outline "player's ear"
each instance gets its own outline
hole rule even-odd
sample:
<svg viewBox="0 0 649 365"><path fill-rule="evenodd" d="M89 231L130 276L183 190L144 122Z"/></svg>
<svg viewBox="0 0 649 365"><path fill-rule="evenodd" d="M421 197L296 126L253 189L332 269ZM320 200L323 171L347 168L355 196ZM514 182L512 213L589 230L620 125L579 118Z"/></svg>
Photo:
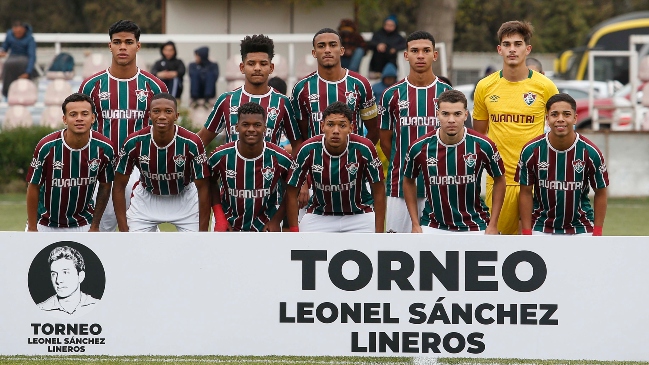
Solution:
<svg viewBox="0 0 649 365"><path fill-rule="evenodd" d="M241 74L244 74L244 64L242 61L239 65L239 67Z"/></svg>
<svg viewBox="0 0 649 365"><path fill-rule="evenodd" d="M343 56L345 52L345 48L342 46L341 45L340 50L341 48L340 55Z"/></svg>
<svg viewBox="0 0 649 365"><path fill-rule="evenodd" d="M530 54L532 49L532 45L527 45L526 48L526 55L529 55Z"/></svg>
<svg viewBox="0 0 649 365"><path fill-rule="evenodd" d="M315 49L312 49L312 54L313 58L317 58L316 55Z"/></svg>
<svg viewBox="0 0 649 365"><path fill-rule="evenodd" d="M439 55L438 51L434 50L433 55L433 62L437 61L439 56Z"/></svg>
<svg viewBox="0 0 649 365"><path fill-rule="evenodd" d="M274 71L274 63L271 62L270 65L270 73L271 75Z"/></svg>
<svg viewBox="0 0 649 365"><path fill-rule="evenodd" d="M83 282L85 278L85 273L86 275L85 271L80 271L79 274L79 283L82 283Z"/></svg>
<svg viewBox="0 0 649 365"><path fill-rule="evenodd" d="M141 48L141 44L138 40L137 44L137 48L136 52L140 50Z"/></svg>

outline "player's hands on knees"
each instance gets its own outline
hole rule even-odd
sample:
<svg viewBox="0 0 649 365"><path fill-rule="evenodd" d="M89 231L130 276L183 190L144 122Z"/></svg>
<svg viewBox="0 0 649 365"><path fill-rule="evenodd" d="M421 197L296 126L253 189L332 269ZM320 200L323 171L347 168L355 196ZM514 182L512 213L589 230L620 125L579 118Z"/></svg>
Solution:
<svg viewBox="0 0 649 365"><path fill-rule="evenodd" d="M305 207L308 203L309 195L309 190L306 184L303 184L298 195L298 205L300 209Z"/></svg>
<svg viewBox="0 0 649 365"><path fill-rule="evenodd" d="M485 234L488 235L497 235L499 234L498 229L499 228L495 227L487 226L486 231L485 229Z"/></svg>
<svg viewBox="0 0 649 365"><path fill-rule="evenodd" d="M423 233L423 232L420 225L414 225L413 223L412 228L411 234L412 233Z"/></svg>
<svg viewBox="0 0 649 365"><path fill-rule="evenodd" d="M272 220L265 224L265 226L262 231L265 232L281 232L281 227L279 223L280 222L275 222Z"/></svg>
<svg viewBox="0 0 649 365"><path fill-rule="evenodd" d="M96 226L91 225L88 232L99 232L99 228L100 227Z"/></svg>

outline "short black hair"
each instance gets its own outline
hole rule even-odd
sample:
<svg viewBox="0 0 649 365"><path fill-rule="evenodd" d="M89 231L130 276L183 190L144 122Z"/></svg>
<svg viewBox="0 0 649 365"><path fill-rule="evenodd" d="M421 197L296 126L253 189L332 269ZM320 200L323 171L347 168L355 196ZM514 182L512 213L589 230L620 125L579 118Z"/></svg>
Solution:
<svg viewBox="0 0 649 365"><path fill-rule="evenodd" d="M449 89L440 94L438 98L437 103L438 109L441 102L455 103L462 102L464 106L464 109L467 109L467 98L462 92L457 90Z"/></svg>
<svg viewBox="0 0 649 365"><path fill-rule="evenodd" d="M239 106L237 113L238 118L245 114L258 114L262 115L264 122L266 121L266 112L264 108L260 105L256 103L252 102L249 102Z"/></svg>
<svg viewBox="0 0 649 365"><path fill-rule="evenodd" d="M574 98L568 94L566 93L558 93L549 98L546 103L546 112L549 112L550 109L553 104L559 102L566 102L570 104L571 108L575 113L576 111L576 102Z"/></svg>
<svg viewBox="0 0 649 365"><path fill-rule="evenodd" d="M339 39L339 43L342 43L341 40L340 34L335 30L331 28L323 28L314 34L313 40L312 43L314 48L315 46L315 39L318 35L322 34L331 33L336 35Z"/></svg>
<svg viewBox="0 0 649 365"><path fill-rule="evenodd" d="M163 99L165 99L173 101L174 105L174 110L175 108L177 112L177 99L172 95L168 93L164 92L163 93L159 93L154 95L151 100L151 105L154 100Z"/></svg>
<svg viewBox="0 0 649 365"><path fill-rule="evenodd" d="M93 101L88 95L81 93L74 93L65 98L65 99L62 105L62 110L64 115L66 114L66 110L67 104L71 103L72 102L76 102L85 101L89 103L91 107L91 111L95 114L95 107Z"/></svg>
<svg viewBox="0 0 649 365"><path fill-rule="evenodd" d="M123 32L133 33L137 42L139 39L141 34L141 30L139 26L135 23L129 20L119 20L111 25L108 32L111 40L112 40L113 34Z"/></svg>
<svg viewBox="0 0 649 365"><path fill-rule="evenodd" d="M426 39L431 41L433 46L434 49L436 44L434 38L430 32L420 30L412 33L408 36L406 40L407 44L412 41Z"/></svg>
<svg viewBox="0 0 649 365"><path fill-rule="evenodd" d="M268 81L268 85L272 87L285 96L287 91L287 86L286 82L276 75L275 77L270 78Z"/></svg>
<svg viewBox="0 0 649 365"><path fill-rule="evenodd" d="M241 41L240 46L240 50L243 61L246 58L248 53L262 52L268 54L270 60L272 60L274 56L274 44L273 40L262 34L258 34L260 35L247 36Z"/></svg>
<svg viewBox="0 0 649 365"><path fill-rule="evenodd" d="M337 101L327 106L322 115L322 122L330 115L335 114L340 114L344 116L351 122L353 118L353 113L347 104L339 101Z"/></svg>

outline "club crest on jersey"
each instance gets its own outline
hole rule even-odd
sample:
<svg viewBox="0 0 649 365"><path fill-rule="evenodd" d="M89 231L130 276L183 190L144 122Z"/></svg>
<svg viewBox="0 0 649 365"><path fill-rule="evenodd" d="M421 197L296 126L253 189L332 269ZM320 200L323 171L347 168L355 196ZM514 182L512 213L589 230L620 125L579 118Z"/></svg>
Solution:
<svg viewBox="0 0 649 365"><path fill-rule="evenodd" d="M235 178L236 176L236 172L233 170L227 170L225 172L226 174L226 178Z"/></svg>
<svg viewBox="0 0 649 365"><path fill-rule="evenodd" d="M407 100L403 100L398 102L398 108L401 109L408 109L409 107L409 101Z"/></svg>
<svg viewBox="0 0 649 365"><path fill-rule="evenodd" d="M138 101L142 102L146 101L149 93L149 91L144 89L139 89L135 90L135 92L136 96L138 100Z"/></svg>
<svg viewBox="0 0 649 365"><path fill-rule="evenodd" d="M272 180L273 177L275 172L275 168L271 167L263 167L261 170L262 176L263 174L264 179L268 180Z"/></svg>
<svg viewBox="0 0 649 365"><path fill-rule="evenodd" d="M279 115L279 109L274 107L269 107L267 110L268 119L272 121L275 121Z"/></svg>
<svg viewBox="0 0 649 365"><path fill-rule="evenodd" d="M230 114L237 114L238 112L238 106L231 106L230 109Z"/></svg>
<svg viewBox="0 0 649 365"><path fill-rule="evenodd" d="M467 166L470 167L474 167L477 160L477 155L474 153L471 153L463 155L463 157Z"/></svg>
<svg viewBox="0 0 649 365"><path fill-rule="evenodd" d="M59 161L54 161L52 167L55 170L62 170L64 166L63 162Z"/></svg>
<svg viewBox="0 0 649 365"><path fill-rule="evenodd" d="M179 167L180 167L184 166L185 162L185 158L186 159L184 155L175 155L173 158L174 163Z"/></svg>
<svg viewBox="0 0 649 365"><path fill-rule="evenodd" d="M356 102L358 97L357 92L353 91L348 91L344 93L347 101L347 104L355 104Z"/></svg>
<svg viewBox="0 0 649 365"><path fill-rule="evenodd" d="M110 98L110 93L108 92L100 92L98 95L100 100L102 101L109 100Z"/></svg>
<svg viewBox="0 0 649 365"><path fill-rule="evenodd" d="M150 160L149 156L145 155L143 155L138 157L140 164L149 164Z"/></svg>
<svg viewBox="0 0 649 365"><path fill-rule="evenodd" d="M321 173L323 170L323 166L319 165L314 165L316 164L312 165L312 171L317 173Z"/></svg>
<svg viewBox="0 0 649 365"><path fill-rule="evenodd" d="M92 171L97 171L100 165L100 160L98 159L93 159L88 162L89 169Z"/></svg>
<svg viewBox="0 0 649 365"><path fill-rule="evenodd" d="M355 163L348 163L346 164L346 168L351 176L356 174L358 171L359 165L356 161Z"/></svg>
<svg viewBox="0 0 649 365"><path fill-rule="evenodd" d="M544 161L542 161L538 163L538 169L541 170L547 170L549 166L549 163Z"/></svg>
<svg viewBox="0 0 649 365"><path fill-rule="evenodd" d="M318 94L310 94L308 97L309 102L319 102L320 95Z"/></svg>
<svg viewBox="0 0 649 365"><path fill-rule="evenodd" d="M578 159L573 161L573 165L574 169L577 173L580 173L584 171L585 165L584 161Z"/></svg>
<svg viewBox="0 0 649 365"><path fill-rule="evenodd" d="M525 103L529 106L531 106L534 102L536 98L537 95L531 92L528 92L523 94L523 99Z"/></svg>
<svg viewBox="0 0 649 365"><path fill-rule="evenodd" d="M428 159L427 160L427 166L437 166L438 160L436 158L432 157Z"/></svg>

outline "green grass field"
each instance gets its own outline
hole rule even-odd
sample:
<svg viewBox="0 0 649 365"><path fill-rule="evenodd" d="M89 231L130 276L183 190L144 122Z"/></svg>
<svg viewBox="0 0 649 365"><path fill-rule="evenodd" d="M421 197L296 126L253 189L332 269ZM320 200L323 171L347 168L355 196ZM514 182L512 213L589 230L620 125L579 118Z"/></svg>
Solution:
<svg viewBox="0 0 649 365"><path fill-rule="evenodd" d="M609 199L608 204L607 214L604 227L604 235L613 236L649 236L649 197L641 198L621 198ZM25 229L26 215L25 194L0 194L0 231L21 231ZM162 231L175 231L175 227L168 224L164 224L160 226Z"/></svg>

